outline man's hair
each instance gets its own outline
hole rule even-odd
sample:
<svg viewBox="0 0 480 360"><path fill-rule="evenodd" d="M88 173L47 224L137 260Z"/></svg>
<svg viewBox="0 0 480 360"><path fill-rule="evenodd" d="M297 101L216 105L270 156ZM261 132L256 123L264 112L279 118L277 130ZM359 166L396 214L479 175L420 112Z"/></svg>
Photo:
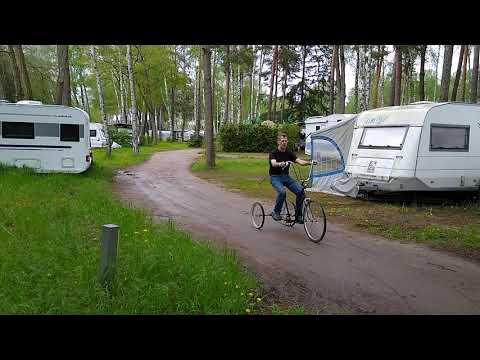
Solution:
<svg viewBox="0 0 480 360"><path fill-rule="evenodd" d="M277 136L277 141L281 140L282 137L284 137L288 138L288 135L287 134L283 132L279 132Z"/></svg>

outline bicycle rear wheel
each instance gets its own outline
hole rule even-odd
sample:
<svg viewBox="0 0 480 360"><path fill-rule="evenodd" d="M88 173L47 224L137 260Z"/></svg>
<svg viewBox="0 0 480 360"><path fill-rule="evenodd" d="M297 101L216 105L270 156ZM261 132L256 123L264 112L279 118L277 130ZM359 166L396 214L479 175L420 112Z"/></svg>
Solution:
<svg viewBox="0 0 480 360"><path fill-rule="evenodd" d="M311 241L317 243L323 239L326 232L326 218L324 210L320 203L309 198L305 198L303 206L304 226L306 234Z"/></svg>
<svg viewBox="0 0 480 360"><path fill-rule="evenodd" d="M252 225L257 229L261 229L263 226L265 218L265 214L264 209L262 204L258 202L254 202L252 206L251 211L251 217Z"/></svg>

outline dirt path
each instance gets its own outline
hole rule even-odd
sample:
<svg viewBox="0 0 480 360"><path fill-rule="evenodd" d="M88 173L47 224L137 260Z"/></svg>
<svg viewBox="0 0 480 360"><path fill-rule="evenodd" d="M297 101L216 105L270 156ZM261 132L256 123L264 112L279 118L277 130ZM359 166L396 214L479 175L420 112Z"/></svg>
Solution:
<svg viewBox="0 0 480 360"><path fill-rule="evenodd" d="M250 271L256 274L265 290L272 296L277 297L290 304L298 303L316 312L341 312L391 314L480 314L480 266L467 260L417 245L389 241L377 236L356 233L348 230L342 225L329 222L326 237L319 245L307 240L302 226L287 228L275 223L268 217L262 231L254 230L250 223L249 210L253 201L238 194L232 193L196 177L190 173L189 166L198 154L198 149L156 153L149 161L118 174L116 178L116 190L123 200L150 209L158 219L172 219L181 227L194 233L198 238L209 239L225 244L234 249ZM266 204L266 211L270 210L272 204Z"/></svg>

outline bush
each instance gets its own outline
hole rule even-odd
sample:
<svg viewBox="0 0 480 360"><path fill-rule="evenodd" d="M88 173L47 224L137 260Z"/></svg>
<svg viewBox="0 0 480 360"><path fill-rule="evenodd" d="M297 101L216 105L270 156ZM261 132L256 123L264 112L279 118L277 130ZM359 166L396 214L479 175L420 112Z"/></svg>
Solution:
<svg viewBox="0 0 480 360"><path fill-rule="evenodd" d="M132 136L126 131L115 129L111 129L109 132L110 137L113 141L117 143L123 147L132 147Z"/></svg>
<svg viewBox="0 0 480 360"><path fill-rule="evenodd" d="M287 133L289 139L288 146L288 150L294 151L299 141L299 127L295 124L287 124L277 125L273 127L267 126L260 124L241 124L239 125L227 124L219 131L219 139L222 150L226 152L268 152L273 150L277 145L276 140L278 132L283 132Z"/></svg>
<svg viewBox="0 0 480 360"><path fill-rule="evenodd" d="M188 147L201 147L203 144L203 137L200 135L196 136L198 135L195 134L190 137L190 138L187 142Z"/></svg>

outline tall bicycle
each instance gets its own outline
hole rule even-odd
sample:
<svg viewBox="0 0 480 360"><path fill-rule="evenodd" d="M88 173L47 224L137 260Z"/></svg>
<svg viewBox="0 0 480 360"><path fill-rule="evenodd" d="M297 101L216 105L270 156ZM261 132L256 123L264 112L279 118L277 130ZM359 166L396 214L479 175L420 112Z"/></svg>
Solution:
<svg viewBox="0 0 480 360"><path fill-rule="evenodd" d="M326 216L323 207L319 202L308 197L305 197L302 204L302 210L304 221L303 225L307 236L312 242L317 243L323 240L326 232ZM288 200L288 195L286 197L280 214L281 218L278 222L285 226L292 227L297 224L296 217L296 208L294 202ZM259 202L253 202L251 209L251 219L253 227L259 230L263 227L266 216L273 216L270 214L265 214L263 205ZM301 185L303 191L305 191L310 181L310 177L305 179L301 179L294 163L288 160L288 165L293 165L295 176Z"/></svg>

